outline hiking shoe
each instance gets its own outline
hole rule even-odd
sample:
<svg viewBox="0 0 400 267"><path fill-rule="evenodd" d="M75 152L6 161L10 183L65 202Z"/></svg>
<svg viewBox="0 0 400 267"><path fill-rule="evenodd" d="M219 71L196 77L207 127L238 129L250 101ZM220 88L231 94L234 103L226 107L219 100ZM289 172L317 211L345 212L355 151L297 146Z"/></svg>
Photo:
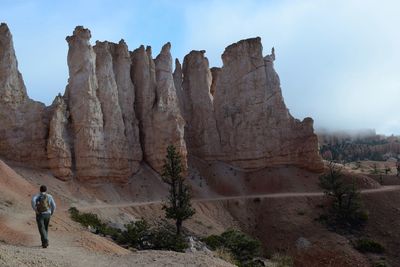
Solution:
<svg viewBox="0 0 400 267"><path fill-rule="evenodd" d="M43 243L42 248L47 248L49 244L47 243L48 244L44 244Z"/></svg>

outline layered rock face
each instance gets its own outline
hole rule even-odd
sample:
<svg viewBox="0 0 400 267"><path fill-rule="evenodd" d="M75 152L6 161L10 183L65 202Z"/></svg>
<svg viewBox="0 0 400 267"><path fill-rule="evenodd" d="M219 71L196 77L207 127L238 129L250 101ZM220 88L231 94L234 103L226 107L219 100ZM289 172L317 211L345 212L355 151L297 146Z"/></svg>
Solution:
<svg viewBox="0 0 400 267"><path fill-rule="evenodd" d="M174 145L181 154L184 162L183 163L186 167L186 145L184 139L184 121L181 115L172 72L172 58L170 52L170 45L168 42L162 49L160 54L153 61L150 46L145 50L143 46L135 50L132 54L132 79L134 82L136 93L136 112L139 118L141 138L144 155L144 158L149 165L161 174L166 152L167 145Z"/></svg>
<svg viewBox="0 0 400 267"><path fill-rule="evenodd" d="M215 112L222 150L222 156L217 158L246 169L250 169L289 164L316 170L321 170L323 166L318 152L317 137L313 132L313 122L311 118L306 118L301 122L290 115L284 103L281 91L279 78L273 67L273 62L275 58L274 49L271 54L263 58L262 53L262 47L260 37L241 41L226 48L222 56L223 66L216 82L214 104Z"/></svg>
<svg viewBox="0 0 400 267"><path fill-rule="evenodd" d="M0 156L6 159L21 162L25 164L43 167L47 167L46 144L46 139L48 123L48 119L46 115L46 108L44 104L31 100L27 95L25 85L22 76L18 70L18 65L13 45L12 36L6 24L2 23L0 26Z"/></svg>
<svg viewBox="0 0 400 267"><path fill-rule="evenodd" d="M91 35L89 30L78 26L67 40L69 47L68 57L69 79L64 96L58 95L49 108L28 98L22 77L19 73L11 36L6 24L0 25L0 156L6 159L51 169L56 176L65 181L74 177L82 181L104 180L115 181L124 181L138 171L140 163L144 161L161 174L167 146L175 145L187 166L187 154L206 160L220 160L245 169L255 169L288 164L319 171L323 166L318 153L317 138L313 131L313 119L307 118L301 122L290 115L284 103L278 76L273 67L275 51L263 58L260 38L244 40L227 47L222 57L223 68L210 68L204 51L192 51L184 58L183 67L176 59L174 73L172 69L171 44L165 44L157 57L153 61L151 48L142 46L130 53L123 39L117 44L109 42L97 42L93 48L89 42Z"/></svg>

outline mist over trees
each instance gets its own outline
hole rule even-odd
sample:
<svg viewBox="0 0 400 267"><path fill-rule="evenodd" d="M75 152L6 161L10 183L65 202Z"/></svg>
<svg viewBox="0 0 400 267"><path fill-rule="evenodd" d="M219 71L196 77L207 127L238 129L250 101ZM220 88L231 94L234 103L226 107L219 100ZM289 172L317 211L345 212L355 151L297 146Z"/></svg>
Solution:
<svg viewBox="0 0 400 267"><path fill-rule="evenodd" d="M319 142L321 156L325 159L337 162L352 162L362 160L385 161L389 159L398 160L400 155L400 137L396 136L385 136L376 134L374 130L365 130L367 131L355 132L336 132L320 131L317 133Z"/></svg>

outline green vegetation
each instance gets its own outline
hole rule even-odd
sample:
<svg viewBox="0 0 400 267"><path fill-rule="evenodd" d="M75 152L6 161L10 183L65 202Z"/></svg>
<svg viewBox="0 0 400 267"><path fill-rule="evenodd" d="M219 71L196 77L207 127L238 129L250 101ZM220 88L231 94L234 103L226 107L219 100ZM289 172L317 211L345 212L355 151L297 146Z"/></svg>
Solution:
<svg viewBox="0 0 400 267"><path fill-rule="evenodd" d="M254 266L255 262L253 260L261 255L261 243L249 236L237 230L230 229L219 235L212 235L201 240L206 243L212 250L217 250L228 251L233 257L236 262L239 266Z"/></svg>
<svg viewBox="0 0 400 267"><path fill-rule="evenodd" d="M166 218L175 220L176 228L176 234L181 235L182 222L190 218L194 215L195 211L191 206L191 196L189 188L184 182L185 179L182 175L183 169L181 157L174 146L170 145L167 149L167 154L163 168L162 178L165 183L169 185L169 193L168 202L163 207L166 214Z"/></svg>
<svg viewBox="0 0 400 267"><path fill-rule="evenodd" d="M153 230L152 241L152 245L153 245L152 249L161 250L171 250L179 252L184 252L188 247L188 243L185 238L181 235L177 235L171 227L165 226L160 228Z"/></svg>
<svg viewBox="0 0 400 267"><path fill-rule="evenodd" d="M131 222L125 225L125 230L120 233L116 240L118 244L126 245L140 250L149 249L152 247L152 233L149 224L145 220L141 219L141 220L135 222Z"/></svg>
<svg viewBox="0 0 400 267"><path fill-rule="evenodd" d="M118 244L125 247L131 247L140 250L152 249L159 250L171 250L179 252L183 252L188 246L187 242L184 237L176 235L172 227L165 226L157 228L153 228L143 219L135 222L131 222L125 225L125 230L122 230L109 226L100 220L96 214L79 212L75 207L69 209L72 220L77 222L86 227L90 227L94 229L96 234L101 234L105 236L109 236Z"/></svg>
<svg viewBox="0 0 400 267"><path fill-rule="evenodd" d="M72 220L78 222L82 225L86 227L90 227L94 230L96 234L101 234L106 236L110 236L114 239L116 239L120 234L120 230L109 226L101 221L96 214L90 213L82 213L78 211L75 207L71 207L69 210Z"/></svg>
<svg viewBox="0 0 400 267"><path fill-rule="evenodd" d="M320 185L330 202L329 213L319 217L323 220L328 223L328 225L336 230L339 228L348 230L360 228L365 224L368 218L368 213L362 209L361 197L360 193L356 187L354 182L350 185L344 183L341 169L330 163L328 173L324 174L320 177Z"/></svg>
<svg viewBox="0 0 400 267"><path fill-rule="evenodd" d="M113 240L121 246L130 247L140 250L150 249L163 250L172 250L182 252L189 246L185 238L181 233L183 222L193 216L195 212L190 203L191 197L189 188L184 182L184 178L181 174L183 170L181 156L176 151L175 146L168 146L167 153L162 176L163 181L169 185L169 194L168 203L162 206L166 213L166 218L175 220L175 224L176 228L166 225L156 228L152 227L144 220L135 221L125 225L123 230L112 227L101 221L96 214L90 213L81 213L73 206L69 210L72 219L86 227L92 228L96 234L100 234L112 237Z"/></svg>
<svg viewBox="0 0 400 267"><path fill-rule="evenodd" d="M379 254L384 252L384 247L379 243L373 240L366 238L363 238L359 239L355 242L354 247L359 251L363 253L367 253L367 252L371 253L375 253Z"/></svg>
<svg viewBox="0 0 400 267"><path fill-rule="evenodd" d="M353 162L362 160L385 161L384 154L390 152L397 153L395 150L391 151L389 146L386 151L382 153L378 152L375 148L389 143L388 139L383 139L379 136L369 137L354 139L349 136L348 138L334 138L328 141L320 147L320 153L324 159L333 161L338 162Z"/></svg>

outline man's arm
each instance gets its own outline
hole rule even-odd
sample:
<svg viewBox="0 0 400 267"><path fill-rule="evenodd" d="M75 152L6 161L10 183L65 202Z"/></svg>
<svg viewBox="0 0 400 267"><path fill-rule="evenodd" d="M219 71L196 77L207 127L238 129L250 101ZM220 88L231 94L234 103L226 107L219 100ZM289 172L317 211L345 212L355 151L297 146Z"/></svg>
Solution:
<svg viewBox="0 0 400 267"><path fill-rule="evenodd" d="M56 208L56 205L54 200L52 196L51 195L49 199L51 210L51 211L52 216Z"/></svg>
<svg viewBox="0 0 400 267"><path fill-rule="evenodd" d="M32 209L36 212L37 212L36 205L37 195L34 195L32 198L31 203Z"/></svg>

